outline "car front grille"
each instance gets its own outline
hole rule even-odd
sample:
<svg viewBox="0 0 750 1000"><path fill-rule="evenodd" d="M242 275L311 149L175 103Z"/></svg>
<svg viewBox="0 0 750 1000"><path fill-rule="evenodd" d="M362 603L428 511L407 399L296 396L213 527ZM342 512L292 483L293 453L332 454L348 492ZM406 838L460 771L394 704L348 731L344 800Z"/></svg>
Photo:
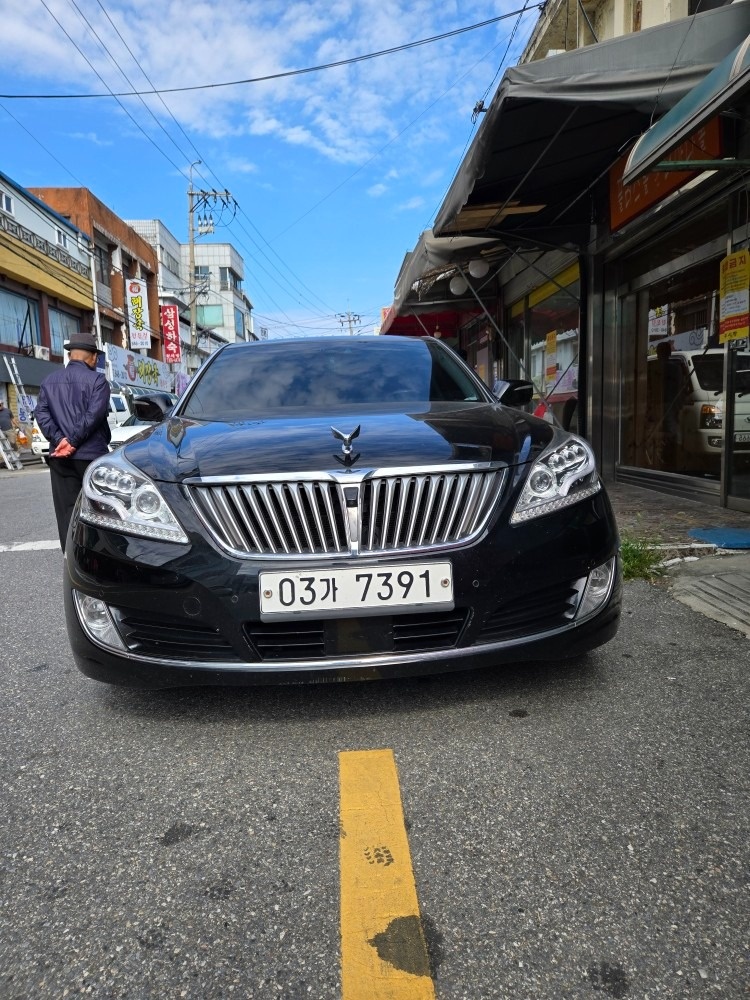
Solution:
<svg viewBox="0 0 750 1000"><path fill-rule="evenodd" d="M537 589L532 593L502 602L487 618L476 641L480 643L495 642L530 636L569 625L574 618L586 578Z"/></svg>
<svg viewBox="0 0 750 1000"><path fill-rule="evenodd" d="M348 473L273 479L193 480L186 484L187 495L217 545L240 557L337 556L419 550L464 543L478 534L485 525L505 480L505 468L448 467L438 469L381 471L364 474Z"/></svg>

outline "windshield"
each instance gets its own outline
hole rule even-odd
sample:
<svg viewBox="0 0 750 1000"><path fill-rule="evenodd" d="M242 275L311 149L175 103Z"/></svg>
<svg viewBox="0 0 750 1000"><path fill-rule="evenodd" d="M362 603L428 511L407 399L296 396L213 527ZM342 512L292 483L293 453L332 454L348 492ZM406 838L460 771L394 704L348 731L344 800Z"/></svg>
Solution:
<svg viewBox="0 0 750 1000"><path fill-rule="evenodd" d="M429 341L388 338L368 340L331 338L331 343L295 341L268 342L226 349L210 363L189 392L180 416L197 419L222 421L255 418L301 409L305 411L390 404L407 405L441 401L489 402L489 398L458 358L447 349Z"/></svg>
<svg viewBox="0 0 750 1000"><path fill-rule="evenodd" d="M700 387L705 390L719 393L723 391L724 358L723 353L695 355L692 360ZM735 391L741 393L750 393L750 354L742 354L737 356L735 383Z"/></svg>

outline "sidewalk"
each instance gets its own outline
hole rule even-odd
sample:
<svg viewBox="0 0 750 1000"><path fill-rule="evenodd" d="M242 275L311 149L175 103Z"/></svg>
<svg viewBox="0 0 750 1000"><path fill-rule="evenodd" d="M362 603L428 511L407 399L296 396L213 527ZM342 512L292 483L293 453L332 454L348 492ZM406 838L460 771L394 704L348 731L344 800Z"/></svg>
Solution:
<svg viewBox="0 0 750 1000"><path fill-rule="evenodd" d="M745 537L745 544L750 546L750 514L664 494L644 488L620 484L607 484L606 488L614 509L621 536L661 546L665 549L665 558L669 558L668 551L674 548L674 555L711 555L724 548L718 542L701 540L693 536L691 532L715 532L719 541L734 540L735 545L738 538ZM750 547L744 550L750 552Z"/></svg>
<svg viewBox="0 0 750 1000"><path fill-rule="evenodd" d="M650 490L612 483L606 487L616 514L621 537L643 540L658 547L662 551L667 570L665 581L673 597L701 614L735 629L750 639L750 515L703 503L660 494ZM690 533L694 531L706 531L724 544L697 541Z"/></svg>

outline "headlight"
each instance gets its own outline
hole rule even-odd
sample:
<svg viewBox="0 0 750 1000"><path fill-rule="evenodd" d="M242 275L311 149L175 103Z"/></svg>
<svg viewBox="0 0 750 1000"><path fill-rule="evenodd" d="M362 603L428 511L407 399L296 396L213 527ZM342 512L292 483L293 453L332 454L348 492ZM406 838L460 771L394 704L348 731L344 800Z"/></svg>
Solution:
<svg viewBox="0 0 750 1000"><path fill-rule="evenodd" d="M80 517L84 522L128 534L187 544L189 539L157 488L151 480L127 461L119 452L94 460L87 469L83 481Z"/></svg>
<svg viewBox="0 0 750 1000"><path fill-rule="evenodd" d="M569 434L561 443L553 442L531 468L511 518L511 524L521 523L571 505L598 492L602 486L596 471L594 455L589 445L581 438Z"/></svg>
<svg viewBox="0 0 750 1000"><path fill-rule="evenodd" d="M723 424L723 409L722 405L702 404L700 412L700 419L699 426L703 429L721 429Z"/></svg>

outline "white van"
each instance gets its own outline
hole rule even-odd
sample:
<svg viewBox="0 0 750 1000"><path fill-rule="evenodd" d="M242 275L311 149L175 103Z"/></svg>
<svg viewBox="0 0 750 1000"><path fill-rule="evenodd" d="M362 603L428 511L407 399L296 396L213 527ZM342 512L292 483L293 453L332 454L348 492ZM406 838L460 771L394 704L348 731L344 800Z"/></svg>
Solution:
<svg viewBox="0 0 750 1000"><path fill-rule="evenodd" d="M652 428L657 421L665 435L673 438L674 471L719 473L724 437L725 396L723 383L724 371L724 349L674 351L660 363L656 356L648 359L649 401L660 392L657 373L662 373L669 382L669 399L662 393L658 406L649 411L648 419ZM734 408L734 455L750 462L750 352L737 353Z"/></svg>
<svg viewBox="0 0 750 1000"><path fill-rule="evenodd" d="M132 412L129 401L124 393L118 392L112 392L110 396L110 410L108 418L111 429L123 423L130 417Z"/></svg>

